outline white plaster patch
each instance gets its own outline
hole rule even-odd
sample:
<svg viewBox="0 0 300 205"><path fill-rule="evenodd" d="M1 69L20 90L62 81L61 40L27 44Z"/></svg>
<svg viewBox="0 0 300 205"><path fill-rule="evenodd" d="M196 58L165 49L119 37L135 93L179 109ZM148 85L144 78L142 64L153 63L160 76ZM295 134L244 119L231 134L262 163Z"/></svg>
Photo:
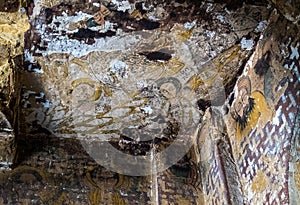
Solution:
<svg viewBox="0 0 300 205"><path fill-rule="evenodd" d="M206 12L208 13L213 10L213 5L214 4L210 3L205 4L207 5Z"/></svg>
<svg viewBox="0 0 300 205"><path fill-rule="evenodd" d="M35 17L39 15L42 8L42 7L44 0L34 0L34 6L33 11L31 17L31 19L35 19Z"/></svg>
<svg viewBox="0 0 300 205"><path fill-rule="evenodd" d="M259 22L255 30L255 32L262 32L266 27L268 23L265 19L264 21Z"/></svg>
<svg viewBox="0 0 300 205"><path fill-rule="evenodd" d="M227 22L226 18L225 17L221 15L217 15L216 17L221 23L226 24Z"/></svg>
<svg viewBox="0 0 300 205"><path fill-rule="evenodd" d="M98 3L94 2L93 5L93 6L98 7L102 6L99 4L101 3Z"/></svg>
<svg viewBox="0 0 300 205"><path fill-rule="evenodd" d="M212 58L216 57L217 56L217 52L215 51L210 51L210 54Z"/></svg>
<svg viewBox="0 0 300 205"><path fill-rule="evenodd" d="M75 29L72 31L69 30L70 23L76 23L80 21L86 20L93 17L93 15L88 14L80 11L81 12L76 12L76 15L74 16L68 16L67 13L63 12L62 13L63 16L55 16L49 26L52 29L61 32L61 31L65 31L68 33L73 33L78 31L79 30ZM41 29L40 30L41 35L43 35L45 30Z"/></svg>
<svg viewBox="0 0 300 205"><path fill-rule="evenodd" d="M120 11L126 12L127 10L131 10L131 4L127 1L115 0L111 0L111 2L117 6L117 10Z"/></svg>
<svg viewBox="0 0 300 205"><path fill-rule="evenodd" d="M192 21L194 22L187 22L184 24L184 28L189 30L193 28L196 24L196 21Z"/></svg>
<svg viewBox="0 0 300 205"><path fill-rule="evenodd" d="M11 162L7 162L3 161L5 162L1 161L0 164L0 170L10 170L10 166L13 164Z"/></svg>
<svg viewBox="0 0 300 205"><path fill-rule="evenodd" d="M127 127L130 129L137 129L141 126L137 125L132 125Z"/></svg>
<svg viewBox="0 0 300 205"><path fill-rule="evenodd" d="M104 33L108 31L108 30L115 31L115 30L114 26L118 24L116 23L111 23L110 21L106 21L105 20L104 25L96 26L89 28L90 30L97 31L101 33Z"/></svg>
<svg viewBox="0 0 300 205"><path fill-rule="evenodd" d="M42 103L44 107L44 108L48 108L51 107L52 103L50 101L46 100L47 101L43 102Z"/></svg>
<svg viewBox="0 0 300 205"><path fill-rule="evenodd" d="M216 34L216 32L207 30L205 30L205 35L206 33L208 37L213 38Z"/></svg>
<svg viewBox="0 0 300 205"><path fill-rule="evenodd" d="M120 191L120 195L123 196L127 197L129 195L123 192L122 191L121 189Z"/></svg>
<svg viewBox="0 0 300 205"><path fill-rule="evenodd" d="M297 105L297 104L293 95L291 94L293 93L290 93L288 94L291 101L291 104L296 107Z"/></svg>
<svg viewBox="0 0 300 205"><path fill-rule="evenodd" d="M128 76L128 66L123 62L116 59L115 59L110 62L110 71L118 75L123 78L127 78Z"/></svg>
<svg viewBox="0 0 300 205"><path fill-rule="evenodd" d="M141 110L145 113L151 115L153 113L153 109L149 106L145 106L147 107L142 107Z"/></svg>
<svg viewBox="0 0 300 205"><path fill-rule="evenodd" d="M253 39L249 39L249 40L244 37L243 37L241 41L241 48L245 50L252 50L253 49L254 43Z"/></svg>
<svg viewBox="0 0 300 205"><path fill-rule="evenodd" d="M34 57L26 48L24 51L24 61L29 61L27 62L34 63L35 62Z"/></svg>
<svg viewBox="0 0 300 205"><path fill-rule="evenodd" d="M79 41L74 39L70 39L66 36L57 36L59 37L52 39L54 40L49 40L48 44L47 49L46 51L39 51L38 49L37 53L40 53L45 56L50 55L54 53L69 53L75 57L79 58L88 54L91 52L96 51L104 51L108 52L113 51L126 50L131 48L135 45L140 41L138 37L136 36L131 36L115 37L96 39L94 44L90 45L88 45L83 41Z"/></svg>
<svg viewBox="0 0 300 205"><path fill-rule="evenodd" d="M282 112L282 106L278 106L280 107L276 110L276 113L273 119L273 124L277 126L279 125L279 120L281 116Z"/></svg>
<svg viewBox="0 0 300 205"><path fill-rule="evenodd" d="M94 16L81 12L77 12L75 16L68 16L64 11L62 16L58 16L53 19L52 23L48 25L51 29L58 32L58 35L50 35L45 32L45 25L37 26L40 33L43 41L47 42L47 47L45 51L38 50L35 52L43 54L43 56L48 55L55 53L69 53L75 57L81 57L86 55L94 51L107 51L126 50L128 49L140 41L139 36L135 36L133 35L129 36L107 37L108 38L95 39L95 43L91 45L86 44L85 42L73 39L69 39L67 35L60 35L64 30L68 33L74 33L78 31L78 29L70 30L71 23L77 23L88 19ZM93 28L93 30L97 30L99 32L105 32L108 30L113 30L114 24L106 20L104 25ZM32 60L31 56L27 55L27 58Z"/></svg>
<svg viewBox="0 0 300 205"><path fill-rule="evenodd" d="M151 7L154 7L150 4L148 8L145 4L146 3L142 3L142 8L147 11L151 9Z"/></svg>
<svg viewBox="0 0 300 205"><path fill-rule="evenodd" d="M299 52L298 51L299 43L297 43L297 45L295 47L291 46L291 50L292 52L290 56L290 59L294 59L294 58L298 60L299 58Z"/></svg>
<svg viewBox="0 0 300 205"><path fill-rule="evenodd" d="M41 104L45 107L43 108L48 108L53 104L48 100L43 101L45 102L41 102ZM37 99L43 99L45 97L45 93L41 92L40 91L39 96L34 97ZM39 104L38 102L37 104Z"/></svg>
<svg viewBox="0 0 300 205"><path fill-rule="evenodd" d="M148 20L149 19L153 21L159 21L161 19L156 17L157 16L151 15L149 15L151 16L148 16Z"/></svg>
<svg viewBox="0 0 300 205"><path fill-rule="evenodd" d="M146 81L142 80L143 81L138 81L136 84L136 88L140 90L144 89L144 88L148 87L148 83Z"/></svg>
<svg viewBox="0 0 300 205"><path fill-rule="evenodd" d="M286 118L284 114L280 115L282 116L282 119L283 123L279 130L279 132L282 132L285 126L286 127L290 127L285 125L288 125Z"/></svg>
<svg viewBox="0 0 300 205"><path fill-rule="evenodd" d="M41 93L40 91L39 96L36 96L36 99L40 99L45 97L45 95L42 91Z"/></svg>

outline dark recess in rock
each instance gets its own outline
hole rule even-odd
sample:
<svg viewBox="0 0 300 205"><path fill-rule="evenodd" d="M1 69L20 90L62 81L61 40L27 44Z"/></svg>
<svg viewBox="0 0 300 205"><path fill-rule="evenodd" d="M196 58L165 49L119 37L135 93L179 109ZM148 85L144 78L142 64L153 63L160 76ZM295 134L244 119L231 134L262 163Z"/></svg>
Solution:
<svg viewBox="0 0 300 205"><path fill-rule="evenodd" d="M104 33L98 33L100 32L90 30L90 29L81 28L77 30L79 31L73 34L69 35L70 38L74 38L80 40L90 38L101 38L115 36L116 34L116 32L110 30Z"/></svg>
<svg viewBox="0 0 300 205"><path fill-rule="evenodd" d="M143 29L152 30L156 29L160 27L160 23L159 22L155 22L144 18L140 20L140 24L145 28Z"/></svg>
<svg viewBox="0 0 300 205"><path fill-rule="evenodd" d="M19 8L20 5L19 0L0 0L0 12L17 12Z"/></svg>
<svg viewBox="0 0 300 205"><path fill-rule="evenodd" d="M31 25L29 30L24 34L24 39L26 39L26 41L24 43L24 49L26 49L30 51L32 51L32 48L34 44L34 48L33 55L36 56L41 56L41 54L40 53L36 53L36 50L45 50L46 48L41 47L41 37L37 30Z"/></svg>
<svg viewBox="0 0 300 205"><path fill-rule="evenodd" d="M28 0L27 2L26 0L26 4L25 8L27 16L31 16L33 12L34 4L34 0Z"/></svg>
<svg viewBox="0 0 300 205"><path fill-rule="evenodd" d="M53 10L50 8L46 8L44 12L45 12L45 17L46 19L45 20L47 24L50 24L52 22L53 18Z"/></svg>
<svg viewBox="0 0 300 205"><path fill-rule="evenodd" d="M114 10L113 15L107 17L108 20L112 22L117 22L118 24L118 28L120 28L127 32L131 32L133 30L128 29L127 26L129 26L135 29L136 30L153 30L159 28L161 24L158 22L152 21L144 18L140 20L138 20L130 16L127 12L119 11L115 11Z"/></svg>
<svg viewBox="0 0 300 205"><path fill-rule="evenodd" d="M197 102L198 107L201 111L205 112L206 109L211 106L211 102L207 100L199 99Z"/></svg>
<svg viewBox="0 0 300 205"><path fill-rule="evenodd" d="M123 139L113 139L109 141L110 144L117 149L125 153L135 156L144 156L151 150L152 146L148 141L143 142L133 140L129 138L130 139L130 141ZM123 136L120 138L125 138ZM129 137L125 137L126 138L128 138Z"/></svg>
<svg viewBox="0 0 300 205"><path fill-rule="evenodd" d="M143 9L143 3L141 2L137 3L136 2L135 6L138 11L139 9L139 12L143 15L144 13L145 15L147 11Z"/></svg>
<svg viewBox="0 0 300 205"><path fill-rule="evenodd" d="M147 59L152 61L156 61L160 60L163 61L167 61L171 59L172 58L171 54L165 53L166 52L157 51L153 51L155 52L145 53L140 53L138 54L146 56Z"/></svg>
<svg viewBox="0 0 300 205"><path fill-rule="evenodd" d="M231 107L232 105L232 104L235 98L234 93L232 93L229 98L229 102L228 102Z"/></svg>
<svg viewBox="0 0 300 205"><path fill-rule="evenodd" d="M270 63L270 51L269 51L265 53L257 62L254 67L255 73L261 77L261 76L265 75L268 70L270 66L269 61Z"/></svg>

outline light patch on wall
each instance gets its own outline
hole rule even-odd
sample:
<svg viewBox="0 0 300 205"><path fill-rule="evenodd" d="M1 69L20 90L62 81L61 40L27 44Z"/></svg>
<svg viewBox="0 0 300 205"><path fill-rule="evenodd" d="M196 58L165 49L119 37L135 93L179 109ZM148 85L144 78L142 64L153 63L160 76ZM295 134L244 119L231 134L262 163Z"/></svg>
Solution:
<svg viewBox="0 0 300 205"><path fill-rule="evenodd" d="M145 113L151 115L153 113L153 109L149 106L145 106L147 107L142 107L141 110Z"/></svg>
<svg viewBox="0 0 300 205"><path fill-rule="evenodd" d="M241 41L241 48L245 50L252 50L254 45L254 43L253 39L246 39L244 36Z"/></svg>
<svg viewBox="0 0 300 205"><path fill-rule="evenodd" d="M292 52L290 56L290 59L294 59L294 58L298 60L299 58L299 51L298 53L299 41L295 47L291 46L291 50Z"/></svg>
<svg viewBox="0 0 300 205"><path fill-rule="evenodd" d="M279 107L276 111L275 117L273 119L273 124L277 126L279 126L279 120L281 116L282 112L281 109L282 111L282 106L279 106Z"/></svg>
<svg viewBox="0 0 300 205"><path fill-rule="evenodd" d="M128 66L123 62L116 59L115 59L110 62L110 71L115 74L116 74L121 77L124 78L128 78Z"/></svg>
<svg viewBox="0 0 300 205"><path fill-rule="evenodd" d="M24 51L24 61L29 61L27 62L34 63L35 62L34 57L26 48Z"/></svg>
<svg viewBox="0 0 300 205"><path fill-rule="evenodd" d="M190 29L189 30L193 28L196 24L196 21L192 21L194 22L186 22L184 25L185 30L186 29Z"/></svg>
<svg viewBox="0 0 300 205"><path fill-rule="evenodd" d="M117 6L117 10L120 11L126 12L127 10L131 10L131 5L128 1L112 0L111 2Z"/></svg>
<svg viewBox="0 0 300 205"><path fill-rule="evenodd" d="M3 161L5 162L1 161L0 164L0 170L10 170L10 166L13 164L11 162L7 162Z"/></svg>
<svg viewBox="0 0 300 205"><path fill-rule="evenodd" d="M267 26L268 25L268 21L264 20L264 21L259 22L255 30L255 32L262 32Z"/></svg>
<svg viewBox="0 0 300 205"><path fill-rule="evenodd" d="M53 20L49 26L52 29L61 33L63 31L67 31L67 33L73 33L78 31L78 29L76 29L72 31L70 31L70 24L73 23L77 23L81 21L86 20L93 17L93 15L87 14L80 11L81 12L76 12L76 15L74 16L68 16L67 13L63 12L62 11L62 16L54 16ZM44 31L40 29L40 33L42 36L45 32Z"/></svg>
<svg viewBox="0 0 300 205"><path fill-rule="evenodd" d="M43 56L50 55L54 53L69 53L75 57L79 58L88 54L94 51L104 51L108 52L112 51L127 50L134 47L140 40L139 36L137 36L131 35L133 36L113 37L107 38L95 39L95 43L91 45L87 45L84 41L80 41L72 39L70 39L66 36L59 36L56 38L52 39L49 43L47 47L47 50L45 51L38 50L37 53L41 53Z"/></svg>

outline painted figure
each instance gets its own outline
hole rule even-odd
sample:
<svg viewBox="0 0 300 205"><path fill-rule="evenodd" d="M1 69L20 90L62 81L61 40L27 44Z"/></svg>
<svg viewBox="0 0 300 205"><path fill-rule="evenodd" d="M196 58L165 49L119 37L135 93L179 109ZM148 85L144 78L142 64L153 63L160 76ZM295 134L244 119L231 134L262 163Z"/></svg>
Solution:
<svg viewBox="0 0 300 205"><path fill-rule="evenodd" d="M244 137L248 136L252 130L256 128L261 129L260 125L264 125L268 120L272 119L272 112L267 103L263 93L257 90L252 92L251 87L251 82L248 76L242 76L239 80L237 84L237 89L235 92L235 97L232 103L231 114L236 123L236 137L238 144L242 141Z"/></svg>

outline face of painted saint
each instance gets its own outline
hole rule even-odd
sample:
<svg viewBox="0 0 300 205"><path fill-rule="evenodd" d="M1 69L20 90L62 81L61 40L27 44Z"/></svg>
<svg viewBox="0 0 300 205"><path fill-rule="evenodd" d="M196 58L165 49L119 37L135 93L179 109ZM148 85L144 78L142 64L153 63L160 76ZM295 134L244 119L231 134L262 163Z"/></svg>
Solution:
<svg viewBox="0 0 300 205"><path fill-rule="evenodd" d="M234 104L234 109L236 116L236 120L239 124L242 130L243 129L244 129L247 123L248 118L254 107L254 99L250 97L246 87L241 87L239 90L239 91Z"/></svg>
<svg viewBox="0 0 300 205"><path fill-rule="evenodd" d="M168 99L172 99L176 97L176 93L177 91L175 85L172 83L167 82L167 83L162 84L160 88L161 93Z"/></svg>
<svg viewBox="0 0 300 205"><path fill-rule="evenodd" d="M245 87L242 87L239 91L238 95L235 102L235 111L240 117L244 115L247 107L249 104L248 98L249 98L247 91Z"/></svg>

